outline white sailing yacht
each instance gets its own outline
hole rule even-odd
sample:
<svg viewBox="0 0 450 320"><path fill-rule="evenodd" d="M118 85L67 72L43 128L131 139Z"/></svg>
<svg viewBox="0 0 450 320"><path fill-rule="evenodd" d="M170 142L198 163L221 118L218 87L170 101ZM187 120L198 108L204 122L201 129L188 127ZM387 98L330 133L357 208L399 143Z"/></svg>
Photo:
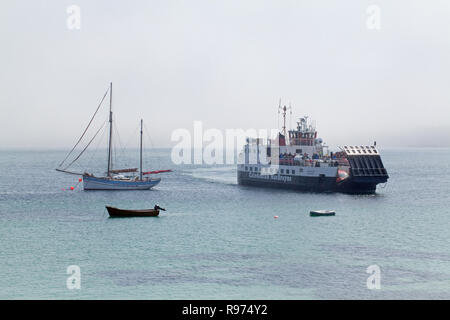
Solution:
<svg viewBox="0 0 450 320"><path fill-rule="evenodd" d="M144 172L142 166L142 145L143 121L141 118L140 137L140 162L139 175L134 175L138 172L138 168L118 169L112 169L112 162L113 119L112 106L112 82L109 87L87 127L78 141L56 170L58 171L82 176L84 190L148 190L160 183L161 178L152 178L148 175L165 172L169 172L172 170L161 170ZM64 168L61 167L79 143L85 134L96 114L108 92L108 90L110 99L109 122L108 156L107 163L107 170L105 176L95 176L94 174L86 172L82 173L73 172L67 170L81 155L88 147L94 139L98 132L94 136L88 144L76 158L69 165ZM132 175L126 176L125 173L131 173Z"/></svg>

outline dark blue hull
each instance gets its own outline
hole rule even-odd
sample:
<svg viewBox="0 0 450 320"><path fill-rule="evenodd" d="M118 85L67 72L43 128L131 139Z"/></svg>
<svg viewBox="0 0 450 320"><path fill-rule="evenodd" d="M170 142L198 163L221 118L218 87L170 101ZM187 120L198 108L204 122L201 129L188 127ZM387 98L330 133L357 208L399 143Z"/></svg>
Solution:
<svg viewBox="0 0 450 320"><path fill-rule="evenodd" d="M264 179L254 176L250 177L248 172L242 171L238 171L238 183L241 185L259 187L296 190L306 192L338 192L354 194L371 194L375 193L377 184L382 183L387 181L387 178L357 178L355 179L351 177L341 182L337 182L336 177L316 177L294 176L283 176L285 177L289 177L289 179L274 179L269 176L264 177Z"/></svg>

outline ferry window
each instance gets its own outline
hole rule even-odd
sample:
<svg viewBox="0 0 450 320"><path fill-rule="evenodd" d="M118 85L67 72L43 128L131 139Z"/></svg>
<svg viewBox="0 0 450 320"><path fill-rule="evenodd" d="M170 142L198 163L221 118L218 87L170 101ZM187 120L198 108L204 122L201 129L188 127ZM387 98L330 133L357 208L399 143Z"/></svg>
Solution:
<svg viewBox="0 0 450 320"><path fill-rule="evenodd" d="M292 170L292 174L295 174L295 170Z"/></svg>
<svg viewBox="0 0 450 320"><path fill-rule="evenodd" d="M284 173L284 169L282 169L280 170L282 174Z"/></svg>
<svg viewBox="0 0 450 320"><path fill-rule="evenodd" d="M250 167L250 171L254 170L253 169L253 167Z"/></svg>
<svg viewBox="0 0 450 320"><path fill-rule="evenodd" d="M258 169L259 168L255 167L255 171L258 171Z"/></svg>
<svg viewBox="0 0 450 320"><path fill-rule="evenodd" d="M296 153L298 154L302 154L302 149L296 149Z"/></svg>
<svg viewBox="0 0 450 320"><path fill-rule="evenodd" d="M286 173L289 174L289 169L288 170L287 168Z"/></svg>
<svg viewBox="0 0 450 320"><path fill-rule="evenodd" d="M246 171L248 171L248 167L246 165L245 170Z"/></svg>

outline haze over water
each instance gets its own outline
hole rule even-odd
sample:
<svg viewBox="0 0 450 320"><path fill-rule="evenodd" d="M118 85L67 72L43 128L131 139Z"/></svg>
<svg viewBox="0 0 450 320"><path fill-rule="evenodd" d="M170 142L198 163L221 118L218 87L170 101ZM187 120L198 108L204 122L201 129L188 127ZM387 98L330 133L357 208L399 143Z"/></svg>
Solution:
<svg viewBox="0 0 450 320"><path fill-rule="evenodd" d="M132 132L141 117L151 126L155 144L160 147L172 147L171 134L177 128L192 130L193 121L202 120L205 129L249 128L262 129L277 128L277 111L279 99L285 104L293 107L292 124L305 114L317 121L320 136L330 145L367 145L375 140L383 146L450 146L450 59L450 3L446 1L402 0L353 1L271 0L178 0L122 1L118 0L28 1L2 0L0 4L0 35L2 42L0 53L0 148L70 148L85 126L110 82L114 84L113 109L121 132ZM374 4L379 10L379 28L373 29L367 27ZM74 4L79 12L79 29L69 27L74 15ZM102 120L108 117L106 108L100 111Z"/></svg>

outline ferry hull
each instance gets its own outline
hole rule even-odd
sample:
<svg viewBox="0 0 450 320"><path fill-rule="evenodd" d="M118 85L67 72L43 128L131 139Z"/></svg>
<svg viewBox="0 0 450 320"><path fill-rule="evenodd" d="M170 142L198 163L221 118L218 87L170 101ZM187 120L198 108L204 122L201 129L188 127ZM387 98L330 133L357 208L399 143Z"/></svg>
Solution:
<svg viewBox="0 0 450 320"><path fill-rule="evenodd" d="M116 180L112 180L104 178L98 177L93 177L85 175L83 178L83 184L84 190L148 190L157 185L162 179L158 179L146 181L136 181Z"/></svg>
<svg viewBox="0 0 450 320"><path fill-rule="evenodd" d="M374 180L358 181L353 180L351 177L339 183L336 182L336 177L318 177L296 176L284 176L290 178L282 179L274 179L270 176L266 176L263 178L259 175L250 177L249 173L244 171L238 171L238 182L240 185L283 189L288 189L306 192L337 192L355 194L372 194L376 192L376 187L378 183L387 182L378 179Z"/></svg>

